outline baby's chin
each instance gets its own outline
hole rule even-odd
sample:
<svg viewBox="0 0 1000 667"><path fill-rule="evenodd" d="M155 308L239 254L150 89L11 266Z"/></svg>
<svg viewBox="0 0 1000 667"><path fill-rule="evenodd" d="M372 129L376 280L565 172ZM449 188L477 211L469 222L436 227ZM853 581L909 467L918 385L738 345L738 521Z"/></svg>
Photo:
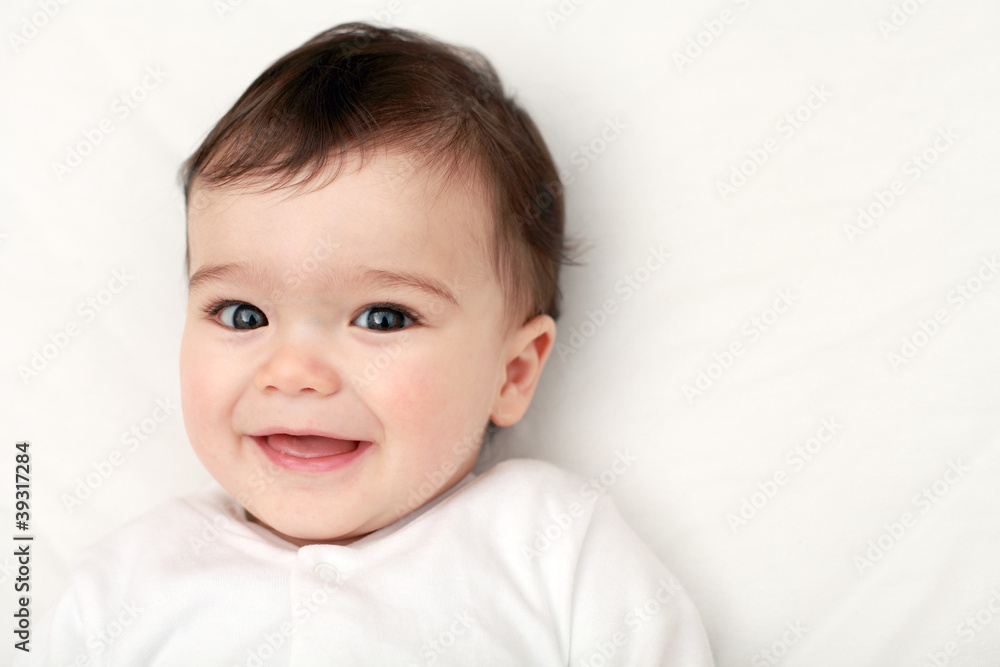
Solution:
<svg viewBox="0 0 1000 667"><path fill-rule="evenodd" d="M345 537L330 537L319 534L314 536L310 531L295 530L293 534L288 534L279 530L258 518L248 511L246 511L248 520L261 526L282 539L299 547L317 544L321 544L347 546L364 537L369 533L358 534ZM285 529L292 531L292 528Z"/></svg>

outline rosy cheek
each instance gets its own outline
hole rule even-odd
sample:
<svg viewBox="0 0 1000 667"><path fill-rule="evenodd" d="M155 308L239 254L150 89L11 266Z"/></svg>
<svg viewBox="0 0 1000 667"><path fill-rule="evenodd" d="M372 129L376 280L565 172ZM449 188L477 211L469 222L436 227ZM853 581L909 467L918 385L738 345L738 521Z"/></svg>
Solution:
<svg viewBox="0 0 1000 667"><path fill-rule="evenodd" d="M379 389L376 408L389 436L420 444L428 448L424 454L441 447L448 451L453 443L462 439L478 420L475 416L481 409L475 387L469 385L468 373L473 370L457 362L453 354L439 355L427 354L399 364Z"/></svg>
<svg viewBox="0 0 1000 667"><path fill-rule="evenodd" d="M183 414L189 438L193 446L197 449L205 447L206 432L210 423L211 406L207 400L208 396L197 379L189 376L182 383L181 393Z"/></svg>
<svg viewBox="0 0 1000 667"><path fill-rule="evenodd" d="M437 367L431 351L415 343L411 343L369 380L355 387L345 387L349 391L354 390L382 426L386 438L391 441L421 442L429 436L428 426L441 418L441 381L442 369Z"/></svg>
<svg viewBox="0 0 1000 667"><path fill-rule="evenodd" d="M215 353L199 339L192 337L186 337L182 344L180 370L182 407L192 444L196 447L205 447L204 441L218 421L219 417L217 413L219 401L224 395L225 389L219 379L225 377L225 372L219 365L219 355Z"/></svg>
<svg viewBox="0 0 1000 667"><path fill-rule="evenodd" d="M420 421L421 415L426 415L427 410L434 404L438 390L435 386L432 374L423 364L410 361L399 361L374 384L370 396L373 410L378 410L383 418L397 424L412 425Z"/></svg>

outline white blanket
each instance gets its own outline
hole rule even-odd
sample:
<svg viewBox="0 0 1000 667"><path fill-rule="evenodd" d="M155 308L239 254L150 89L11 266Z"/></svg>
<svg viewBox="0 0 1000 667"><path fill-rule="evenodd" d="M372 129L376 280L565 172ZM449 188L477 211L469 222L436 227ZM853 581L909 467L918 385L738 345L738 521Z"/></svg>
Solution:
<svg viewBox="0 0 1000 667"><path fill-rule="evenodd" d="M323 29L349 19L414 28L483 51L538 123L566 180L569 233L589 244L582 266L565 269L558 343L526 419L497 437L478 467L516 456L542 459L605 482L625 517L684 584L702 614L719 666L1000 665L1000 350L1000 222L997 202L1000 89L1000 5L985 0L806 3L789 0L649 1L526 0L473 6L456 0L355 2L220 0L180 3L18 0L0 9L3 152L0 231L4 366L2 390L3 516L14 536L15 442L30 440L31 615L38 618L63 584L71 560L84 546L167 498L194 491L208 478L185 441L176 362L185 309L184 220L176 170L227 108L269 63ZM0 557L0 597L7 620L0 665L12 654L17 566L13 540ZM623 474L606 472L623 455L633 462Z"/></svg>

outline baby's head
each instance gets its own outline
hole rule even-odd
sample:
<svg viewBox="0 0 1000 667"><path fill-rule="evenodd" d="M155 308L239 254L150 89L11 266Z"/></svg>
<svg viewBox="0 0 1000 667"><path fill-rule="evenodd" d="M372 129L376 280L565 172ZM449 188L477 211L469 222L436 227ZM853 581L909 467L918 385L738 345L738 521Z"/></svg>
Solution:
<svg viewBox="0 0 1000 667"><path fill-rule="evenodd" d="M495 72L481 56L405 31L349 23L323 33L276 62L251 85L186 163L181 174L188 210L189 305L181 352L182 397L186 428L195 452L211 474L265 527L296 544L352 541L392 522L447 490L472 469L488 428L515 424L526 411L555 338L559 268L564 256L562 196L555 166L535 125L504 93Z"/></svg>

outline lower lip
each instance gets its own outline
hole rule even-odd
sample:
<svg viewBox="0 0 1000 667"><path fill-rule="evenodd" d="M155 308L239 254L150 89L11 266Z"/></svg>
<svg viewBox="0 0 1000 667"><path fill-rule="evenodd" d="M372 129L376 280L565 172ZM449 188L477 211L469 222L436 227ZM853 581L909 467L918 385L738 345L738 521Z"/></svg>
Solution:
<svg viewBox="0 0 1000 667"><path fill-rule="evenodd" d="M327 456L311 458L302 458L277 451L269 446L265 437L249 436L275 466L297 472L327 472L344 468L360 458L373 444L369 441L362 441L354 451Z"/></svg>

